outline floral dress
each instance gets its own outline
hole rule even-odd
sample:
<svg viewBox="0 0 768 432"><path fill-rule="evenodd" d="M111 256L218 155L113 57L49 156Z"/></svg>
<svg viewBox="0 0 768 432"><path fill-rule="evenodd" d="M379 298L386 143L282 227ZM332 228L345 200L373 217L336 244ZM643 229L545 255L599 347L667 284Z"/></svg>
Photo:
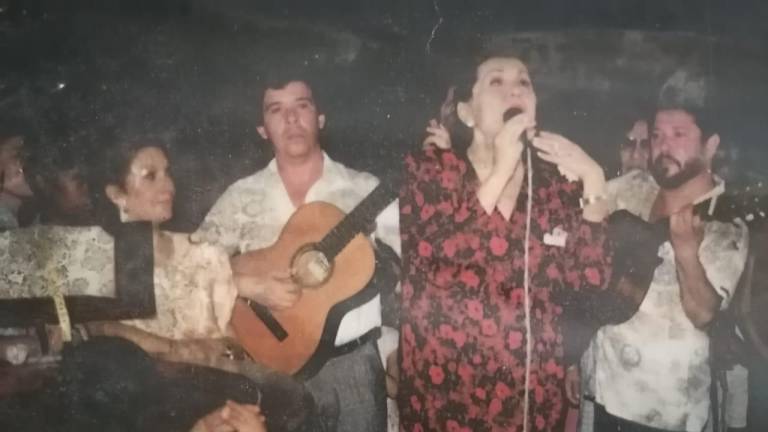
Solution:
<svg viewBox="0 0 768 432"><path fill-rule="evenodd" d="M431 150L407 157L405 179L400 199L403 264L401 350L398 402L402 431L523 431L526 351L524 268L527 181L524 182L515 211L508 221L496 210L488 216L476 196L478 180L469 162L452 151ZM594 305L608 276L609 259L604 225L583 221L578 203L581 185L568 182L551 170L535 170L529 254L532 346L528 419L530 431L560 430L564 421L564 352L562 331L564 310L585 301Z"/></svg>

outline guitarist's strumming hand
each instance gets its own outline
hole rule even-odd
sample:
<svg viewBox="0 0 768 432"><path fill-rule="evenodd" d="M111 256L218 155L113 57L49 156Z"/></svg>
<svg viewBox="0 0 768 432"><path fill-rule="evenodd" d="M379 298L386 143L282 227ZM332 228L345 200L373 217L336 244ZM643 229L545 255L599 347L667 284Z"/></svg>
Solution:
<svg viewBox="0 0 768 432"><path fill-rule="evenodd" d="M301 288L296 285L291 279L289 270L283 271L275 271L266 277L260 276L242 274L237 274L235 278L240 296L247 298L274 310L282 310L290 308L298 302L301 297Z"/></svg>

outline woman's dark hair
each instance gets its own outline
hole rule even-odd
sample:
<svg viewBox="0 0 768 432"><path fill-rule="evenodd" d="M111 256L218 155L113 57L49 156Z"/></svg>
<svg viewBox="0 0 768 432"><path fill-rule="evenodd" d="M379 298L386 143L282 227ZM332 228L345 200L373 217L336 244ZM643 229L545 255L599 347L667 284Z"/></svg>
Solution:
<svg viewBox="0 0 768 432"><path fill-rule="evenodd" d="M449 87L446 98L441 107L441 116L440 121L448 130L450 134L452 147L456 153L465 156L473 137L473 131L458 118L457 107L459 102L468 102L472 96L472 90L477 79L477 71L480 65L492 58L515 58L525 63L521 55L511 50L485 50L479 55L469 57L455 65L452 77L449 81Z"/></svg>
<svg viewBox="0 0 768 432"><path fill-rule="evenodd" d="M145 148L153 147L162 151L167 157L168 153L166 142L161 138L153 135L139 135L126 139L118 140L116 144L102 148L100 155L93 164L89 171L89 188L99 224L108 232L114 233L116 228L120 226L119 212L115 205L106 195L105 189L109 184L125 189L125 182L132 163L139 151Z"/></svg>

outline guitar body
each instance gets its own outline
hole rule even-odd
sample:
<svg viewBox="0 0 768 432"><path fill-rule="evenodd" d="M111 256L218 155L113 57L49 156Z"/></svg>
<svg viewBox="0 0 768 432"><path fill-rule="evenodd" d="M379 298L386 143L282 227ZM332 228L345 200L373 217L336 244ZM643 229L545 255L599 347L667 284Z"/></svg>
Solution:
<svg viewBox="0 0 768 432"><path fill-rule="evenodd" d="M598 319L600 325L611 324L618 324L628 320L636 313L646 296L653 278L656 268L661 264L661 260L658 256L658 249L668 238L668 229L664 223L650 224L639 217L625 210L620 210L611 214L608 218L608 236L613 246L613 268L607 289L613 298L609 308L600 311Z"/></svg>
<svg viewBox="0 0 768 432"><path fill-rule="evenodd" d="M334 258L329 278L319 285L303 289L301 299L291 309L269 312L288 335L282 341L253 310L245 300L237 299L231 321L238 340L252 358L275 370L294 375L317 353L322 344L333 344L337 330L327 331L325 327L329 312L334 306L361 291L372 278L375 267L374 251L370 242L363 234L357 234ZM295 255L302 247L319 241L345 217L344 213L333 205L323 202L314 202L300 206L285 225L278 239L271 247L247 252L232 260L233 272L263 276L290 269Z"/></svg>

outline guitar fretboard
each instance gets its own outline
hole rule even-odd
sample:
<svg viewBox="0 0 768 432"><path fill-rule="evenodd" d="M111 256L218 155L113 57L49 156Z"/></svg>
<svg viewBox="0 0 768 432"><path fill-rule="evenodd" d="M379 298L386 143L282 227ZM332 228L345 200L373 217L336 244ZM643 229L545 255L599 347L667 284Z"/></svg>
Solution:
<svg viewBox="0 0 768 432"><path fill-rule="evenodd" d="M323 253L329 261L334 259L339 252L359 233L366 233L372 228L377 215L396 198L398 189L394 181L383 181L348 214L316 245L317 249Z"/></svg>

